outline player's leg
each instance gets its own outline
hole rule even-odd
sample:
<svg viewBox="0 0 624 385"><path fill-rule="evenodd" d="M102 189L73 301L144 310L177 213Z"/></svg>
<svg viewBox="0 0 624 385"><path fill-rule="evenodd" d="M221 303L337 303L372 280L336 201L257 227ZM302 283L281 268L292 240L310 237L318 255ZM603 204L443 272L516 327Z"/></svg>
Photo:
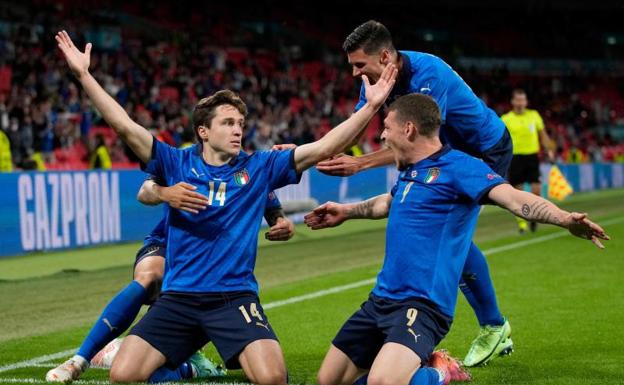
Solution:
<svg viewBox="0 0 624 385"><path fill-rule="evenodd" d="M480 332L473 342L464 360L466 366L483 365L496 356L508 354L513 350L513 343L511 339L511 329L509 323L502 315L498 307L493 284L485 257L473 242L472 243L463 269L460 287L475 313L481 326Z"/></svg>
<svg viewBox="0 0 624 385"><path fill-rule="evenodd" d="M213 343L229 369L242 369L251 382L259 384L285 384L287 380L287 373L282 351L275 334L261 306L256 294L249 292L235 292L231 293L222 293L217 296L204 296L203 305L206 309L202 321L202 328Z"/></svg>
<svg viewBox="0 0 624 385"><path fill-rule="evenodd" d="M360 378L368 373L368 369L358 368L346 354L332 344L329 349L322 363L317 376L317 383L320 385L350 385L355 383ZM361 382L365 384L366 380Z"/></svg>
<svg viewBox="0 0 624 385"><path fill-rule="evenodd" d="M375 297L371 295L367 301L362 304L360 309L353 314L343 325L333 340L329 350L318 373L318 383L322 385L336 385L365 384L369 381L367 375L376 357L384 343L385 336L378 326L378 322L383 316L375 304Z"/></svg>
<svg viewBox="0 0 624 385"><path fill-rule="evenodd" d="M464 360L465 366L472 366L482 364L499 355L509 353L514 348L510 336L511 330L508 322L503 316L498 306L495 292L486 259L482 252L472 243L462 272L461 289L474 311L481 327L478 337L472 343L470 349ZM513 184L513 166L515 158L512 154L512 141L507 129L498 144L483 154L482 158L496 173L506 178L509 171L509 180Z"/></svg>
<svg viewBox="0 0 624 385"><path fill-rule="evenodd" d="M443 353L432 353L434 348L444 337L448 333L450 326L450 318L437 311L431 304L421 300L413 300L395 301L389 300L375 301L378 313L384 315L378 319L378 324L386 337L384 344L375 358L369 373L367 384L372 385L388 385L392 384L409 385L433 385L446 384L452 380L459 381L465 381L470 378L468 374L462 370L458 362ZM428 368L424 363L430 363ZM440 359L443 354L445 359Z"/></svg>
<svg viewBox="0 0 624 385"><path fill-rule="evenodd" d="M134 273L134 280L114 296L104 309L99 318L83 341L77 353L69 360L46 373L46 381L65 382L78 379L83 372L88 368L90 362L98 352L117 337L127 330L136 317L141 307L159 289L164 269L164 261L165 249L158 245L147 245L140 249L136 257Z"/></svg>
<svg viewBox="0 0 624 385"><path fill-rule="evenodd" d="M131 330L129 334L125 339L119 352L115 358L110 373L111 382L165 382L193 378L196 374L192 365L186 360L196 351L209 341L199 326L199 314L196 297L164 295L155 302L150 310Z"/></svg>
<svg viewBox="0 0 624 385"><path fill-rule="evenodd" d="M252 383L261 384L287 384L287 375L286 368L282 351L278 341L270 339L262 339L249 343L240 354L238 358L241 366L247 377Z"/></svg>

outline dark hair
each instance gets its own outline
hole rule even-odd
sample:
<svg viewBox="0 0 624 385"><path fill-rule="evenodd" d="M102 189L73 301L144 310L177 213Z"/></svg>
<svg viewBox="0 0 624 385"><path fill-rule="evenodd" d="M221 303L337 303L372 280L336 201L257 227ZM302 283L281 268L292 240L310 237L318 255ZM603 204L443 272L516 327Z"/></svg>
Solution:
<svg viewBox="0 0 624 385"><path fill-rule="evenodd" d="M396 51L393 44L391 35L388 29L380 22L373 20L369 20L356 28L348 35L343 44L344 52L351 53L361 48L368 55L377 53L385 48L393 52Z"/></svg>
<svg viewBox="0 0 624 385"><path fill-rule="evenodd" d="M517 95L525 95L526 97L526 93L524 89L520 88L517 88L512 91L512 98Z"/></svg>
<svg viewBox="0 0 624 385"><path fill-rule="evenodd" d="M216 114L216 107L223 105L230 105L236 108L243 116L247 116L247 108L245 104L237 94L230 90L221 90L210 96L202 99L195 105L192 115L193 129L198 140L201 144L201 139L198 132L198 128L201 126L209 127Z"/></svg>
<svg viewBox="0 0 624 385"><path fill-rule="evenodd" d="M416 93L412 93L398 98L389 106L388 111L396 111L397 120L403 123L411 120L417 127L420 135L428 137L432 137L438 135L438 131L441 124L441 112L435 100L431 96Z"/></svg>

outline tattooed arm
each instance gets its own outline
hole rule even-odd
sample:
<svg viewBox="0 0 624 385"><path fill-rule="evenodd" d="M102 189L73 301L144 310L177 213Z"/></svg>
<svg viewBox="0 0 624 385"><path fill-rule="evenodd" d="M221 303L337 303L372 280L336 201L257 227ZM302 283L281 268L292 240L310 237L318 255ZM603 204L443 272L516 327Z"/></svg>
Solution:
<svg viewBox="0 0 624 385"><path fill-rule="evenodd" d="M293 237L295 232L294 223L287 218L281 206L268 209L265 210L264 217L270 227L269 231L265 232L265 239L272 241L286 241Z"/></svg>
<svg viewBox="0 0 624 385"><path fill-rule="evenodd" d="M392 200L392 194L383 194L362 202L350 204L340 204L333 202L328 202L318 207L304 217L304 221L308 227L314 230L330 227L334 227L339 225L348 219L356 219L360 218L375 219L387 218Z"/></svg>
<svg viewBox="0 0 624 385"><path fill-rule="evenodd" d="M567 212L561 209L551 202L533 194L513 188L510 184L503 184L495 187L490 190L488 197L498 205L510 211L515 215L531 221L556 225L567 229L574 235L578 237L590 240L599 248L604 248L599 239L603 239L608 240L609 238L601 227L589 220L586 213Z"/></svg>

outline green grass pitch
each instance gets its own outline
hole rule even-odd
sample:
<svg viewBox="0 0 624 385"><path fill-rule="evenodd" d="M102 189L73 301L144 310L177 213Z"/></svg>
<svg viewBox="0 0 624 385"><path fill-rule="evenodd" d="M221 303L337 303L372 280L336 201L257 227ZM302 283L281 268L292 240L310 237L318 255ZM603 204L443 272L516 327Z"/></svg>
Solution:
<svg viewBox="0 0 624 385"><path fill-rule="evenodd" d="M492 361L488 367L471 369L476 384L624 384L624 280L624 189L594 193L577 194L563 204L566 209L589 212L592 218L603 225L612 238L603 251L596 249L591 243L571 237L559 228L540 226L536 234L517 235L515 221L509 213L494 207L487 207L480 219L476 240L487 255L501 308L511 323L515 348L513 355ZM312 384L331 339L341 325L366 298L383 257L385 221L353 221L340 228L314 232L300 226L294 239L286 243L271 244L261 240L256 271L261 287L261 299L284 350L291 383ZM139 243L0 259L0 384L43 383L46 371L70 356L110 298L131 279L132 262ZM440 346L461 359L478 330L475 318L461 294L452 330ZM107 383L107 371L92 368L77 383L97 385ZM233 371L221 383L245 382L241 372ZM220 360L210 344L205 350L207 355Z"/></svg>

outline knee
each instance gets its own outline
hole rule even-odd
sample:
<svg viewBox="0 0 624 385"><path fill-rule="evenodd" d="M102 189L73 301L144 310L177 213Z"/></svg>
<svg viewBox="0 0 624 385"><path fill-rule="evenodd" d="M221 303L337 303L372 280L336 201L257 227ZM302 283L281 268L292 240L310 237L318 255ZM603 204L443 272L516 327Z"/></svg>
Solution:
<svg viewBox="0 0 624 385"><path fill-rule="evenodd" d="M268 369L256 374L256 378L251 381L259 385L286 385L287 381L287 375L285 370L279 369Z"/></svg>
<svg viewBox="0 0 624 385"><path fill-rule="evenodd" d="M398 381L397 379L389 375L381 375L378 373L370 373L367 381L367 385L391 385L408 384L410 381L404 382Z"/></svg>
<svg viewBox="0 0 624 385"><path fill-rule="evenodd" d="M149 299L155 299L159 294L162 282L163 274L160 272L152 270L147 270L145 271L138 271L135 273L134 280L136 281L147 290Z"/></svg>
<svg viewBox="0 0 624 385"><path fill-rule="evenodd" d="M117 364L113 363L112 368L111 366L109 377L111 383L122 383L139 382L143 382L148 380L148 378L141 378L143 377L139 371L132 370L128 367L122 364Z"/></svg>
<svg viewBox="0 0 624 385"><path fill-rule="evenodd" d="M321 369L317 375L317 384L320 385L334 385L338 384L338 381L335 376L330 373L326 370L325 370Z"/></svg>

